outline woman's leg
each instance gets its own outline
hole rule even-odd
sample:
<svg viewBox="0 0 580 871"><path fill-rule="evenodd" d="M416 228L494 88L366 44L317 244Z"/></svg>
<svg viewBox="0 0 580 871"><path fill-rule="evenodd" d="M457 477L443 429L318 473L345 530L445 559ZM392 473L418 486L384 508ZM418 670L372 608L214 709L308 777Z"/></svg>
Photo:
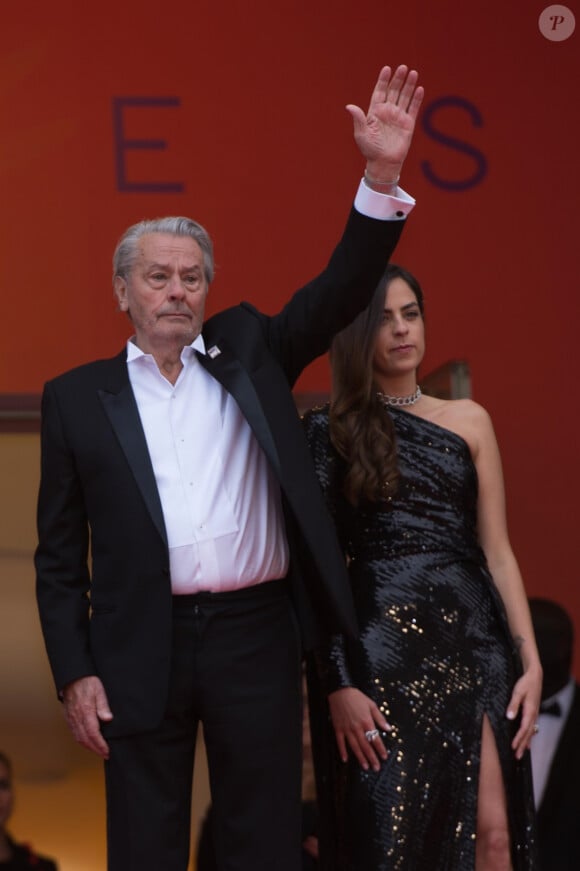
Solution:
<svg viewBox="0 0 580 871"><path fill-rule="evenodd" d="M476 857L476 871L511 871L510 835L508 822L505 786L494 734L488 717L484 715L482 727L482 734L478 798Z"/></svg>

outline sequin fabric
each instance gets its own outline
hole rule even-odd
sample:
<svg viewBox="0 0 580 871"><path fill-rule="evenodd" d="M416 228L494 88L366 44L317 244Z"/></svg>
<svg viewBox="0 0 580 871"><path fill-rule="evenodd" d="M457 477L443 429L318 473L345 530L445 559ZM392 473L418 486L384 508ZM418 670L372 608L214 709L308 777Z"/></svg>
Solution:
<svg viewBox="0 0 580 871"><path fill-rule="evenodd" d="M340 495L341 466L328 438L328 408L310 411L303 420L319 479L336 522L347 558L360 629L358 641L335 636L330 647L317 653L318 679L326 693L343 686L355 686L373 698L394 730L383 737L391 754L378 773L363 771L356 760L340 763L327 717L324 722L325 733L315 741L322 817L326 822L321 867L334 871L471 871L475 868L477 793L482 719L487 714L493 727L506 784L514 871L536 871L535 828L529 754L519 763L509 747L516 727L504 715L519 668L519 657L511 641L503 606L488 570L476 536L477 475L466 442L453 433L401 409L390 410L396 429L401 479L397 495L380 506L353 509Z"/></svg>

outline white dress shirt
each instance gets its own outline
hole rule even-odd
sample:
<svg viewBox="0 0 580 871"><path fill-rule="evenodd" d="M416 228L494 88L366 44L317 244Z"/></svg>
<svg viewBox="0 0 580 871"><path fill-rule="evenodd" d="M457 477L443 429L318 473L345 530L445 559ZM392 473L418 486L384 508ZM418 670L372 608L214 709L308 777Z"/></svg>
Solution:
<svg viewBox="0 0 580 871"><path fill-rule="evenodd" d="M168 539L172 590L176 594L208 590L215 591L230 590L284 576L288 568L288 547L285 534L279 487L266 458L234 399L198 362L194 349L205 353L203 338L199 335L192 345L184 348L181 357L183 367L174 386L161 374L152 355L143 353L132 341L128 342L128 371L145 434L160 497Z"/></svg>
<svg viewBox="0 0 580 871"><path fill-rule="evenodd" d="M161 373L152 355L143 353L131 339L127 344L127 360L129 377L140 415L161 501L169 547L171 586L174 594L189 594L201 591L229 591L286 576L289 557L279 485L267 459L233 397L199 363L195 352L207 353L201 335L180 354L183 367L173 386ZM395 220L406 217L416 202L399 188L395 197L373 192L361 180L354 207L362 214L383 220Z"/></svg>
<svg viewBox="0 0 580 871"><path fill-rule="evenodd" d="M542 800L547 783L553 759L573 701L575 682L573 676L562 690L541 703L546 706L554 702L558 702L561 708L561 716L540 713L538 720L539 731L533 738L531 744L531 757L535 805L537 809Z"/></svg>

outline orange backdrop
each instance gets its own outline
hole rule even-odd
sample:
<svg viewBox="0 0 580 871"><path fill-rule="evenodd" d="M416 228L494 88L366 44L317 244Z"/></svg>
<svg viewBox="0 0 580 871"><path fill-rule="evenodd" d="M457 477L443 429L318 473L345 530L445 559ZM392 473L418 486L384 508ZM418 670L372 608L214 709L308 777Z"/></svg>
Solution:
<svg viewBox="0 0 580 871"><path fill-rule="evenodd" d="M114 312L109 255L127 225L145 216L187 213L205 223L215 241L218 273L210 295L210 310L246 298L273 312L293 289L322 266L340 230L362 168L352 137L345 102L364 103L381 64L405 62L418 68L428 93L403 185L418 198L396 256L422 279L428 299L428 370L452 357L464 357L471 363L474 397L489 409L496 423L505 463L512 538L531 593L554 595L580 617L576 501L580 485L576 445L576 350L578 330L578 100L580 11L574 1L579 28L568 40L548 41L537 26L540 13L549 4L536 2L506 4L504 0L173 0L171 3L101 0L97 6L83 7L77 0L14 4L4 16L0 49L0 262L3 270L0 393L38 393L45 379L86 359L116 353L129 331L124 317ZM313 366L300 382L303 389L324 389L329 384L325 362Z"/></svg>

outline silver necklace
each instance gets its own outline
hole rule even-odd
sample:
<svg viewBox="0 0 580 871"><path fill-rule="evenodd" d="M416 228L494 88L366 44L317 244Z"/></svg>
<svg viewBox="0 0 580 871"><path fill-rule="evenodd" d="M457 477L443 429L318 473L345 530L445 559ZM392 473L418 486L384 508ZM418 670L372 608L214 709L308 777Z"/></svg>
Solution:
<svg viewBox="0 0 580 871"><path fill-rule="evenodd" d="M418 385L413 394L405 396L391 396L378 391L377 390L377 395L380 401L386 406L410 406L415 404L421 397L422 393L420 388Z"/></svg>

